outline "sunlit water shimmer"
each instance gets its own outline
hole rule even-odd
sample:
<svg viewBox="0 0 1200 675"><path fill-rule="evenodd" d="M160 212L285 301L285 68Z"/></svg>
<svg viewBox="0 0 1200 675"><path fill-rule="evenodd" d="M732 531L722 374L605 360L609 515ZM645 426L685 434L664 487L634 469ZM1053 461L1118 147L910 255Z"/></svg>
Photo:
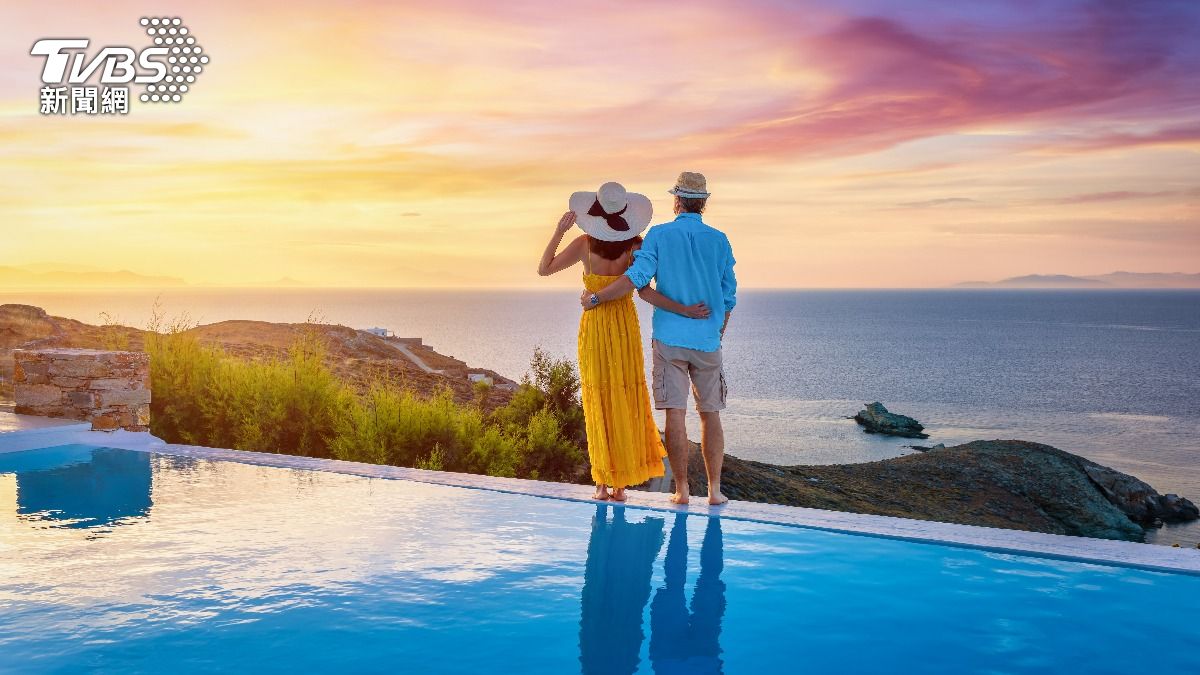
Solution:
<svg viewBox="0 0 1200 675"><path fill-rule="evenodd" d="M1140 476L1163 492L1177 492L1200 502L1200 291L1010 291L1005 290L745 291L741 293L725 345L731 401L725 418L730 454L779 463L835 463L868 461L913 452L903 446L914 441L867 436L848 418L866 401L881 400L892 410L918 417L932 435L927 444L1010 437L1047 443ZM572 291L253 290L163 290L160 298L168 315L183 312L204 323L233 318L297 322L315 313L324 320L356 327L385 326L402 335L422 337L437 350L511 376L523 374L535 345L574 359L579 307ZM95 291L84 293L5 293L0 301L39 304L52 313L93 323L104 310L135 326L146 323L157 292ZM1175 527L1157 533L1158 540L1197 543L1200 527ZM641 302L644 339L649 342L649 311Z"/></svg>
<svg viewBox="0 0 1200 675"><path fill-rule="evenodd" d="M774 525L417 483L77 446L0 454L0 672L239 672L598 673L771 673L804 671L863 673L1198 672L1200 663L1188 617L1200 601L1200 577L996 553ZM1154 649L1136 648L1153 637Z"/></svg>

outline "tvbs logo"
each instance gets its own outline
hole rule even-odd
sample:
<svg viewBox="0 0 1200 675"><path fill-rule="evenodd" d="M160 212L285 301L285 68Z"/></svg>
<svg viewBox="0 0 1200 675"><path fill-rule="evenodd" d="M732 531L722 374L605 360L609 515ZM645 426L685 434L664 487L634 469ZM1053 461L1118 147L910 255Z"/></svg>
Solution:
<svg viewBox="0 0 1200 675"><path fill-rule="evenodd" d="M43 39L34 43L30 55L45 58L42 73L41 114L124 114L128 112L129 84L145 85L139 100L149 103L180 103L210 59L180 18L143 18L139 21L153 41L153 45L138 50L125 46L106 46L89 59L87 52L90 42L87 38ZM100 87L90 85L94 80Z"/></svg>

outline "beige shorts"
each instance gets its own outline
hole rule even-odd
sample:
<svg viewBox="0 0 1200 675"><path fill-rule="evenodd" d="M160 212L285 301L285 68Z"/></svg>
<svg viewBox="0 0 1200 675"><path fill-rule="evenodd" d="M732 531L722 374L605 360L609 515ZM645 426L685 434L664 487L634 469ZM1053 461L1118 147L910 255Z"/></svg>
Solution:
<svg viewBox="0 0 1200 675"><path fill-rule="evenodd" d="M654 339L652 343L653 361L653 393L656 409L686 409L689 383L699 412L714 412L726 408L727 387L723 367L722 351L707 352L666 345Z"/></svg>

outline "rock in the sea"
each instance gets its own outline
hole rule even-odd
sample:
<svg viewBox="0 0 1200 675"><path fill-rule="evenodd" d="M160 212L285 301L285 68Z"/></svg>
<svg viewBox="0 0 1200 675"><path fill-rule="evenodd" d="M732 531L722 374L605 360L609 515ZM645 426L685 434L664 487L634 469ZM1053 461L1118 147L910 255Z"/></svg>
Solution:
<svg viewBox="0 0 1200 675"><path fill-rule="evenodd" d="M928 452L928 451L945 449L945 443L939 443L932 446L914 445L904 446L906 447L917 450L921 452Z"/></svg>
<svg viewBox="0 0 1200 675"><path fill-rule="evenodd" d="M874 433L911 438L928 438L928 434L922 433L924 428L918 421L910 417L889 412L881 402L874 402L865 405L864 409L858 412L853 419L862 426L867 433Z"/></svg>

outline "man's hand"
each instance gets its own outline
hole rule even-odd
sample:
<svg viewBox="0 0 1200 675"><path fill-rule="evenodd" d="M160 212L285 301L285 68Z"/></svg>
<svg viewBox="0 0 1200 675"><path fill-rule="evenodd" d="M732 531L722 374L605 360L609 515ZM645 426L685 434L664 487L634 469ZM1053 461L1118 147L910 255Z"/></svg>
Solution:
<svg viewBox="0 0 1200 675"><path fill-rule="evenodd" d="M581 304L584 310L588 310L593 309L596 305L591 304L590 298L594 294L586 289L582 291L580 298Z"/></svg>
<svg viewBox="0 0 1200 675"><path fill-rule="evenodd" d="M707 319L711 313L709 309L705 303L700 302L695 304L686 306L684 308L684 315L693 319Z"/></svg>
<svg viewBox="0 0 1200 675"><path fill-rule="evenodd" d="M561 217L556 226L556 233L560 235L564 234L576 223L576 214L572 211L567 211Z"/></svg>

